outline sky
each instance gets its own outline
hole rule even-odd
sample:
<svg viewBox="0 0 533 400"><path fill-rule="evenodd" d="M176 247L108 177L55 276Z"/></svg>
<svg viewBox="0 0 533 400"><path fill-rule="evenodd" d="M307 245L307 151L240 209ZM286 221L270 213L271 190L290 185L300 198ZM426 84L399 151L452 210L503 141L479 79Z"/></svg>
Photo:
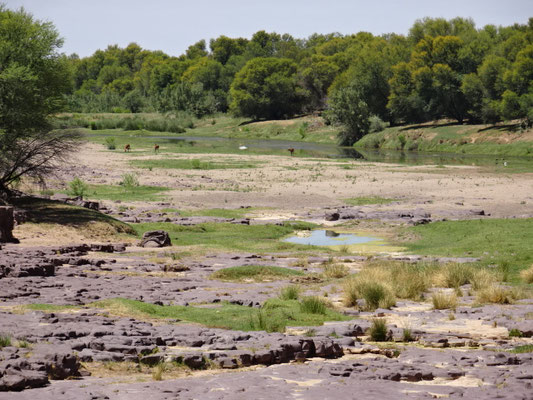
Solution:
<svg viewBox="0 0 533 400"><path fill-rule="evenodd" d="M67 54L76 53L81 57L85 57L112 44L124 47L133 41L148 50L162 50L169 55L178 56L184 53L188 46L202 39L208 41L221 35L250 38L257 31L288 33L297 38L305 38L314 33L332 33L350 34L365 31L375 34L392 33L407 34L415 20L425 17L441 17L449 19L459 16L473 19L479 29L488 24L501 25L526 24L533 15L533 0L319 0L121 0L0 0L11 9L23 7L37 19L51 21L65 40L62 50Z"/></svg>

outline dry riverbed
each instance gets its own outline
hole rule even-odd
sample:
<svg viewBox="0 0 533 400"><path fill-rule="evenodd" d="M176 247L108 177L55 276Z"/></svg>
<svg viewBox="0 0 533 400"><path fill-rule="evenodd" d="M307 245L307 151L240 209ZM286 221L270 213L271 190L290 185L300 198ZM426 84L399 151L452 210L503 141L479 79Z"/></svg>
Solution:
<svg viewBox="0 0 533 400"><path fill-rule="evenodd" d="M348 246L342 249L299 253L294 250L262 251L209 248L176 242L170 247L151 249L138 247L134 236L113 234L50 222L45 225L23 222L13 231L22 243L3 245L0 251L0 335L10 341L0 347L0 399L210 399L359 398L368 399L487 398L530 399L533 391L533 299L530 291L508 304L478 304L470 282L453 289L430 285L417 300L400 299L390 308L365 309L364 304L348 307L342 297L346 274L359 274L372 263L423 262L464 264L474 259L406 256L400 246ZM117 185L125 173L136 173L141 185L171 188L154 201L99 201L105 211L127 223L168 223L191 227L207 223L257 226L304 220L329 228L370 233L394 242L399 227L449 220L533 217L533 174L495 173L488 169L469 166L413 166L341 160L270 156L166 153L163 145L158 156L134 149L129 153L105 151L102 145L85 144L71 166L63 169L50 188L58 190L76 176L93 185ZM302 326L288 324L285 329L230 330L219 323L209 327L189 319L151 314L116 298L133 300L156 307L192 306L214 312L233 306L249 310L250 320L261 328L262 306L289 285L298 285L300 298L315 295L342 315L323 324ZM255 164L254 168L222 169L168 169L131 167L131 160L180 160L194 158L207 162ZM291 276L233 280L214 279L215 274L228 268L254 265L294 271ZM239 218L193 215L194 211L218 208L243 211ZM431 299L434 292L456 297L456 305L442 309L434 309ZM371 332L376 317L386 321L386 341L374 341ZM371 198L375 204L350 205L346 199ZM332 265L342 274L327 276ZM290 311L289 320L298 316Z"/></svg>

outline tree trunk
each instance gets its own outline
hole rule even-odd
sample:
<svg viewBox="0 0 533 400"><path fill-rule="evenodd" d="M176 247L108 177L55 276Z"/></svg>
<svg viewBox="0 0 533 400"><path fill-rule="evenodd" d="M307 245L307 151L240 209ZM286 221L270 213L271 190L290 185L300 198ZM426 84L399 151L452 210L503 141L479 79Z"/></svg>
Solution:
<svg viewBox="0 0 533 400"><path fill-rule="evenodd" d="M12 232L14 225L14 218L13 207L7 206L0 206L0 242L9 242L18 243L18 240L13 237Z"/></svg>

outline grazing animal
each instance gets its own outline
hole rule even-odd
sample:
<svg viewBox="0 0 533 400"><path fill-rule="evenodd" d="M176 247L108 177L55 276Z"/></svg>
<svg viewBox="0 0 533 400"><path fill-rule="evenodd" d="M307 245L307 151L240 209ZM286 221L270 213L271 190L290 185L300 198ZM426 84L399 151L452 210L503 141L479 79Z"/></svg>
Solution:
<svg viewBox="0 0 533 400"><path fill-rule="evenodd" d="M159 150L159 145L157 144L155 144L154 148L154 152L157 154Z"/></svg>
<svg viewBox="0 0 533 400"><path fill-rule="evenodd" d="M294 150L294 148L289 148L288 151L290 152L291 156L293 156Z"/></svg>
<svg viewBox="0 0 533 400"><path fill-rule="evenodd" d="M132 149L131 148L130 144L126 144L124 147L124 152L128 152Z"/></svg>

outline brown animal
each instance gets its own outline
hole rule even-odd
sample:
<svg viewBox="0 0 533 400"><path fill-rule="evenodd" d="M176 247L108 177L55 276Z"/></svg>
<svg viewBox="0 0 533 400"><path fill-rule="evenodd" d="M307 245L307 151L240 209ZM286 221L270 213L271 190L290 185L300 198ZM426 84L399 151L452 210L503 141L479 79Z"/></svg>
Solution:
<svg viewBox="0 0 533 400"><path fill-rule="evenodd" d="M157 144L155 144L154 147L154 152L157 154L159 150L160 146Z"/></svg>
<svg viewBox="0 0 533 400"><path fill-rule="evenodd" d="M130 144L126 144L124 147L124 152L128 152L132 149L131 148Z"/></svg>
<svg viewBox="0 0 533 400"><path fill-rule="evenodd" d="M291 156L293 156L294 150L294 148L289 148L288 151L290 152Z"/></svg>

